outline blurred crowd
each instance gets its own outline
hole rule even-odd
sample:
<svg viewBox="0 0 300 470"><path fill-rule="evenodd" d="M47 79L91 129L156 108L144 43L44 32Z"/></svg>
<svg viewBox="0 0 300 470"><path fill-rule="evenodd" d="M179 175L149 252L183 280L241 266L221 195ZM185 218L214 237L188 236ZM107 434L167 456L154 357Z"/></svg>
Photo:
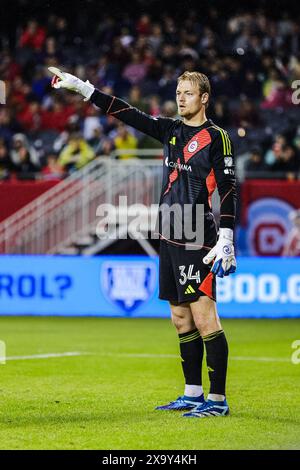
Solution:
<svg viewBox="0 0 300 470"><path fill-rule="evenodd" d="M0 178L7 179L14 175L19 178L62 178L94 159L108 157L117 149L120 158L133 158L130 149L160 148L159 143L124 125L74 94L51 89L48 66L59 66L83 79L88 79L98 88L121 97L152 116L162 115L176 118L177 112L174 100L177 77L185 70L199 70L208 75L211 81L213 97L207 114L220 126L230 131L238 155L246 155L242 164L248 177L298 178L300 166L300 147L299 106L292 101L292 83L300 78L300 19L282 9L278 17L267 14L263 9L227 15L213 6L208 7L201 16L196 9L187 9L183 15L168 11L155 12L143 2L143 9L137 9L136 14L116 13L92 14L88 8L75 18L57 14L20 18L13 38L4 34L0 43L0 78L6 82L6 105L0 107Z"/></svg>

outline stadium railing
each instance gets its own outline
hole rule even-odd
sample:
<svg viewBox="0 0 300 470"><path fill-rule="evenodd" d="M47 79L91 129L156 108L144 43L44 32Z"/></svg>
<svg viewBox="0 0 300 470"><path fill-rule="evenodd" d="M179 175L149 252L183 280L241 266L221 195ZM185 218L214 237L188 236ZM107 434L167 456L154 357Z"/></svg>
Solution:
<svg viewBox="0 0 300 470"><path fill-rule="evenodd" d="M28 254L57 253L79 237L90 234L95 229L97 221L96 211L99 204L108 204L119 205L119 196L126 196L128 205L139 203L147 205L158 203L160 194L162 173L161 169L162 163L161 159L138 158L117 160L118 152L113 153L111 157L98 157L80 170L76 171L67 178L0 223L0 252L5 253L24 253ZM161 150L139 150L135 152L138 157L161 156ZM125 151L119 151L123 156Z"/></svg>

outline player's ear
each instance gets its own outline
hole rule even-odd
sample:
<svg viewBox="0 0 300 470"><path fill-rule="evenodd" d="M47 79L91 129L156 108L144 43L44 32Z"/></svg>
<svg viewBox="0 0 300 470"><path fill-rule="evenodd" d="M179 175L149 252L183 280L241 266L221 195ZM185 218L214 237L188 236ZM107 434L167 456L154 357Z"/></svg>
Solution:
<svg viewBox="0 0 300 470"><path fill-rule="evenodd" d="M201 95L201 100L202 104L207 105L208 103L209 98L209 94L206 92Z"/></svg>

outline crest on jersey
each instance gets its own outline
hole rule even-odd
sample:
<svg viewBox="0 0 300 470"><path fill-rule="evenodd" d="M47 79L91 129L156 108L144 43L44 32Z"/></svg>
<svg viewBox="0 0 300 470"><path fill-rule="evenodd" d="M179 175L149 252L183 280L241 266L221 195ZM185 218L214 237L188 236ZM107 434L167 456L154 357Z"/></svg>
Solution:
<svg viewBox="0 0 300 470"><path fill-rule="evenodd" d="M156 266L153 262L125 261L112 261L103 263L100 278L101 288L107 299L111 302L118 305L126 315L130 315L138 306L148 300L153 295L156 285Z"/></svg>
<svg viewBox="0 0 300 470"><path fill-rule="evenodd" d="M193 140L189 145L188 148L188 152L192 153L195 152L198 146L198 144L197 140Z"/></svg>

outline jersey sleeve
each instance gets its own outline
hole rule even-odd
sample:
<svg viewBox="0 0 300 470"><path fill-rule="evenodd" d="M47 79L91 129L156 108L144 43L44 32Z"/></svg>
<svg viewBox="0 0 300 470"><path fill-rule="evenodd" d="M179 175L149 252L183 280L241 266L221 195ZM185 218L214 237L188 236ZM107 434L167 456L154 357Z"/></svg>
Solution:
<svg viewBox="0 0 300 470"><path fill-rule="evenodd" d="M234 151L232 142L226 131L219 128L216 132L211 145L210 152L211 163L213 168L220 198L220 228L234 228L236 212L236 201L237 197L236 190L236 184L234 158Z"/></svg>
<svg viewBox="0 0 300 470"><path fill-rule="evenodd" d="M90 101L103 110L107 114L114 116L125 123L163 143L168 136L175 121L169 118L153 117L137 109L121 99L111 95L106 94L96 89L95 90L90 99Z"/></svg>

